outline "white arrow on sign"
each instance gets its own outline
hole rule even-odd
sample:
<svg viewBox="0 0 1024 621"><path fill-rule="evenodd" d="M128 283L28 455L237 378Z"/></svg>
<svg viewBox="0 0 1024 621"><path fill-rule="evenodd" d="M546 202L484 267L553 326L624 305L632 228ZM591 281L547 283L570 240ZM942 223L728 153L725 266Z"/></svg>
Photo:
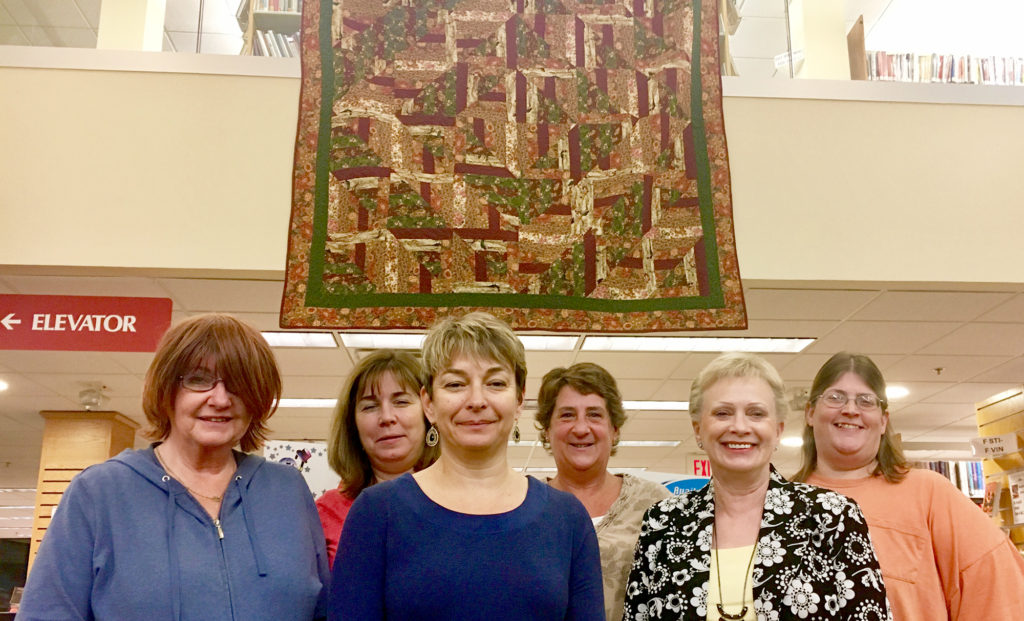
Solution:
<svg viewBox="0 0 1024 621"><path fill-rule="evenodd" d="M23 322L18 319L14 319L14 313L10 313L0 321L4 328L8 330L12 330L14 325L20 324Z"/></svg>

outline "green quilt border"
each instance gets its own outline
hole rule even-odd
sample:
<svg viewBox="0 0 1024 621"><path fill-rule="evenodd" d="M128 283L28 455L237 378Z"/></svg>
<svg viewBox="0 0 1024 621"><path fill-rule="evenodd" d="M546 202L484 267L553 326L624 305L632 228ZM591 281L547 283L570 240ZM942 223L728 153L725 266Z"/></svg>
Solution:
<svg viewBox="0 0 1024 621"><path fill-rule="evenodd" d="M693 32L690 65L698 70L691 72L690 102L694 144L696 153L699 206L710 295L638 300L613 300L568 296L490 293L447 293L443 294L403 293L339 294L327 292L323 285L324 258L323 253L326 243L330 176L329 159L331 119L335 78L331 31L333 0L320 0L319 49L321 60L321 90L320 117L316 161L316 182L314 194L313 225L305 301L306 307L448 307L533 308L579 310L605 312L634 312L709 309L724 306L713 208L706 133L704 121L701 54L702 26L702 0L693 0Z"/></svg>

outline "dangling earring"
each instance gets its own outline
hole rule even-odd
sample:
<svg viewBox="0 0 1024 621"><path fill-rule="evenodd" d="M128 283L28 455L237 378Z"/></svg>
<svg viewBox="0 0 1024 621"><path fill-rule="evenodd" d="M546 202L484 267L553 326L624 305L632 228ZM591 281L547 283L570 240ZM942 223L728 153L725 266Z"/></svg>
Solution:
<svg viewBox="0 0 1024 621"><path fill-rule="evenodd" d="M521 439L521 434L518 426L518 422L516 419L512 433L512 439L515 444L520 443Z"/></svg>
<svg viewBox="0 0 1024 621"><path fill-rule="evenodd" d="M425 444L430 447L433 447L437 445L439 441L439 433L435 425L432 423L426 435Z"/></svg>
<svg viewBox="0 0 1024 621"><path fill-rule="evenodd" d="M698 440L697 442L697 446L701 451L704 448L702 442Z"/></svg>

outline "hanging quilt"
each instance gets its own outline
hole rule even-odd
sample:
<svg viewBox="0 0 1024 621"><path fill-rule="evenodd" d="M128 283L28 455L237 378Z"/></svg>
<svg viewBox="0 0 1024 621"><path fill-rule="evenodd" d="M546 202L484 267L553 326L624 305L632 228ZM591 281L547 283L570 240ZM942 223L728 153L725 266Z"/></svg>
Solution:
<svg viewBox="0 0 1024 621"><path fill-rule="evenodd" d="M717 3L713 0L415 0L307 0L303 9L302 80L286 282L280 325L291 328L424 328L447 314L486 309L518 329L585 332L640 332L746 327L732 219L730 181L722 114Z"/></svg>

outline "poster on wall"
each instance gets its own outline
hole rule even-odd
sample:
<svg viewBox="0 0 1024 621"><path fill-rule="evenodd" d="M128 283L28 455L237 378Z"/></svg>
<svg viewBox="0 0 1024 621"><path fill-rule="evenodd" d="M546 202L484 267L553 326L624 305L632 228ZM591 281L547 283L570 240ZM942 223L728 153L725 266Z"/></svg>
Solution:
<svg viewBox="0 0 1024 621"><path fill-rule="evenodd" d="M336 488L340 482L340 478L330 467L327 460L327 444L324 442L279 440L266 442L263 455L267 460L284 464L296 468L302 474L314 496L318 498L327 490Z"/></svg>
<svg viewBox="0 0 1024 621"><path fill-rule="evenodd" d="M1024 470L1015 471L1007 473L1007 477L1014 525L1024 525Z"/></svg>
<svg viewBox="0 0 1024 621"><path fill-rule="evenodd" d="M313 0L303 3L300 100L282 328L425 328L447 314L486 309L521 330L608 332L739 329L747 327L734 234L730 176L722 108L717 1L576 3L469 0L382 3L378 0Z"/></svg>

